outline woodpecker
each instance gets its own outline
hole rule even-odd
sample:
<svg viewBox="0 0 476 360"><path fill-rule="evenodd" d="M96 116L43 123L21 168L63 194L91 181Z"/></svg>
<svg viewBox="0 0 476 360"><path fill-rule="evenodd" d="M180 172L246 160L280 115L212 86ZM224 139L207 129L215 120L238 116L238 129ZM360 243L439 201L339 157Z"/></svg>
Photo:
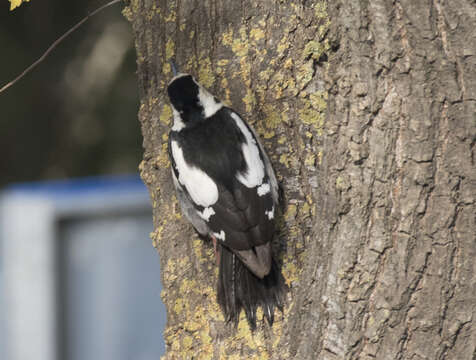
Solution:
<svg viewBox="0 0 476 360"><path fill-rule="evenodd" d="M240 312L244 309L251 330L256 329L256 311L260 306L269 324L273 325L275 308L282 310L285 286L282 275L273 256L271 245L275 232L275 222L280 200L278 183L270 161L254 130L238 113L223 104L190 75L177 72L176 67L172 62L174 76L167 87L174 120L169 136L168 150L171 163L173 181L182 212L201 236L210 238L213 242L219 270L217 289L217 300L227 321L238 323Z"/></svg>

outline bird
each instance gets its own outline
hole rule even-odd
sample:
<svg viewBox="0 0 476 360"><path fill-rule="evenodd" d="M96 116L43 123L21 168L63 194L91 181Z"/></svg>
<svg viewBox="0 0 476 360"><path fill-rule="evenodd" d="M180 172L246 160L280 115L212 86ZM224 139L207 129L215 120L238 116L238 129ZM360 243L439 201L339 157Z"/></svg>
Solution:
<svg viewBox="0 0 476 360"><path fill-rule="evenodd" d="M168 84L167 91L173 115L173 123L169 133L168 148L172 171L172 177L177 199L183 213L201 237L212 239L218 268L217 300L227 322L238 324L241 311L245 311L247 322L252 330L256 329L257 309L261 308L269 325L273 326L275 309L283 310L285 283L272 251L271 244L276 232L275 223L281 200L280 188L270 160L255 131L238 113L225 105L195 80L192 75L178 72L176 64L172 61L173 77Z"/></svg>

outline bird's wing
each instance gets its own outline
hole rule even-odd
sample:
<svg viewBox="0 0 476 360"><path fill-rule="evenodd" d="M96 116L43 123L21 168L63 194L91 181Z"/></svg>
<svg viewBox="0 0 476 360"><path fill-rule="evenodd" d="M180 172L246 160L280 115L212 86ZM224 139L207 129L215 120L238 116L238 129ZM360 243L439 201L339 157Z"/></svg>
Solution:
<svg viewBox="0 0 476 360"><path fill-rule="evenodd" d="M194 164L187 160L193 156L187 153L190 149L182 143L184 139L171 134L169 145L170 156L178 193L183 195L178 195L184 213L198 231L205 228L209 229L209 234L236 253L255 274L260 272L259 267L269 268L271 256L268 243L272 240L274 233L274 222L277 193L277 182L268 159L252 130L237 114L228 110L227 116L222 115L221 122L228 122L233 131L241 132L243 141L237 148L237 154L226 152L212 152L207 154L207 163L214 163L210 157L217 156L216 163L223 163L223 157L231 156L235 158L240 157L245 164L239 169L231 169L225 178L211 175L214 172L201 165L198 159ZM194 159L200 158L195 155Z"/></svg>
<svg viewBox="0 0 476 360"><path fill-rule="evenodd" d="M171 139L172 138L170 135L169 140L168 149L172 172L173 183L176 190L177 198L183 213L186 217L192 224L198 233L203 236L209 235L210 229L204 219L199 216L199 212L197 209L197 204L191 199L190 195L185 186L178 181L179 176L179 172L178 167L172 154Z"/></svg>
<svg viewBox="0 0 476 360"><path fill-rule="evenodd" d="M260 151L260 155L264 163L266 172L271 186L271 192L273 200L275 206L278 207L280 199L279 192L279 185L273 168L268 156L255 131L252 127L245 123L247 127L251 132L255 140L258 145ZM240 117L237 115L240 119L242 121Z"/></svg>

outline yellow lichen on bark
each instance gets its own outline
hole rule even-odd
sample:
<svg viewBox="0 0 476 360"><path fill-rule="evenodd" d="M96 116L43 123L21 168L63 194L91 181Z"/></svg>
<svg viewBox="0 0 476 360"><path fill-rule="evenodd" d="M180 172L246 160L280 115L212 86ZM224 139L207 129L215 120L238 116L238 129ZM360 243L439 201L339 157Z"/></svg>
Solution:
<svg viewBox="0 0 476 360"><path fill-rule="evenodd" d="M279 259L286 284L291 288L283 314L276 310L275 321L271 329L263 319L262 311L258 312L258 329L252 334L243 312L236 329L230 324L226 324L216 299L216 285L218 270L213 248L193 234L190 227L181 216L177 200L172 194L167 147L167 134L172 123L171 109L166 100L165 88L172 75L168 61L175 56L181 71L192 73L197 80L228 105L235 109L255 128L270 156L280 180L297 179L307 171L312 172L320 158L318 144L324 119L327 95L317 79L316 64L329 46L322 40L328 26L325 4L319 2L312 11L302 12L302 5L286 4L286 11L273 8L256 13L246 20L217 27L221 32L210 34L188 18L191 13L172 4L154 6L149 4L145 12L154 18L147 17L153 23L159 19L165 34L146 32L138 53L139 67L150 57L161 59L144 80L150 92L143 98L139 118L145 123L143 130L153 145L147 144L140 173L149 188L154 209L155 230L150 237L161 254L163 287L162 298L168 312L168 321L164 336L167 347L166 359L231 359L235 358L266 359L286 357L290 354L273 354L273 349L282 341L287 330L287 317L295 306L292 296L293 288L299 287L302 263L306 257L305 238L309 239L304 222L310 218L315 208L309 188L293 189L286 195L287 208L283 216L278 218L279 238L286 240L286 247ZM137 10L137 0L133 0L124 15L132 19ZM200 4L194 10L193 15L206 13L207 5ZM153 42L162 36L159 46ZM162 72L159 77L154 71Z"/></svg>

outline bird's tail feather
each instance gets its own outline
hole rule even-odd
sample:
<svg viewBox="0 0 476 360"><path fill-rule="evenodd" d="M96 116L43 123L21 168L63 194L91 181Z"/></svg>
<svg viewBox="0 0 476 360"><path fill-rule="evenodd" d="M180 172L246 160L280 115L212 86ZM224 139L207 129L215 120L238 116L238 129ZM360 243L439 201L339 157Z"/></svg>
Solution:
<svg viewBox="0 0 476 360"><path fill-rule="evenodd" d="M220 259L217 298L227 321L238 323L241 309L244 309L249 325L253 331L256 327L256 310L261 307L264 315L271 326L274 321L274 312L276 307L282 311L283 307L284 295L285 287L284 280L274 260L269 274L262 279L259 278L252 273L233 252L224 246L220 246Z"/></svg>

